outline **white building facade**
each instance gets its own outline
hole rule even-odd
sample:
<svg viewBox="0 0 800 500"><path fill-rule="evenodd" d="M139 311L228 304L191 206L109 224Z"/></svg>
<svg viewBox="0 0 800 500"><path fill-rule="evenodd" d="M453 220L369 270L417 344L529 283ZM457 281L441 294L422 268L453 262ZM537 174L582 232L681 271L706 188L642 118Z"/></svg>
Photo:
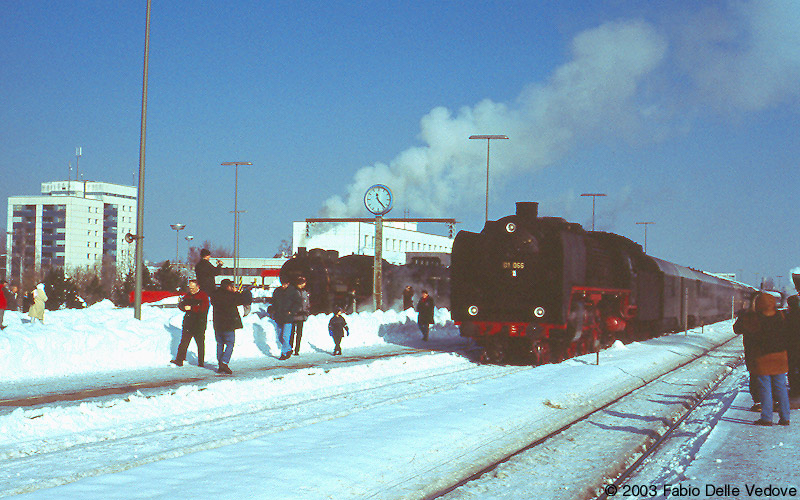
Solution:
<svg viewBox="0 0 800 500"><path fill-rule="evenodd" d="M375 224L366 222L351 222L321 223L293 222L293 253L297 253L298 248L303 247L308 249L319 248L339 251L339 256L354 255L375 255ZM383 232L382 258L390 263L400 265L407 264L407 254L432 253L451 254L453 239L450 237L418 232L416 222L383 222Z"/></svg>
<svg viewBox="0 0 800 500"><path fill-rule="evenodd" d="M135 233L137 212L137 187L103 182L81 181L57 181L41 183L41 195L31 196L13 196L8 198L7 233L6 247L8 251L7 273L9 278L21 276L23 271L34 270L38 272L52 268L62 267L68 275L71 270L78 268L86 269L101 265L104 258L116 264L119 270L133 265L134 245L124 241L125 233Z"/></svg>

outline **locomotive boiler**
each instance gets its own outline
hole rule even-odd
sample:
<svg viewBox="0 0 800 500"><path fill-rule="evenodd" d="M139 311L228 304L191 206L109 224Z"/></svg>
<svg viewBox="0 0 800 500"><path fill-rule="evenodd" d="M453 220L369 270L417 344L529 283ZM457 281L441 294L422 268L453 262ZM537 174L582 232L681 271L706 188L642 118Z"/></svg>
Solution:
<svg viewBox="0 0 800 500"><path fill-rule="evenodd" d="M460 231L454 240L451 263L451 313L463 336L471 337L484 348L483 359L488 362L518 361L540 364L593 351L618 339L626 341L729 318L751 298L754 288L646 255L640 245L620 235L586 230L559 217L538 217L538 202L517 202L516 214L486 223L481 233Z"/></svg>

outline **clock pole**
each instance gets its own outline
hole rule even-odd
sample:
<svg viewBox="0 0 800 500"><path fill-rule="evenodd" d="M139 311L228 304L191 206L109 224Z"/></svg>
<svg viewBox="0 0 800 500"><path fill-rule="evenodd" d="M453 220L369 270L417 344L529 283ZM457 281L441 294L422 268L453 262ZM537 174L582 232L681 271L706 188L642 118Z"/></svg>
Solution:
<svg viewBox="0 0 800 500"><path fill-rule="evenodd" d="M380 310L382 306L382 245L383 219L381 215L377 215L375 219L375 236L374 255L373 278L373 287L374 311Z"/></svg>

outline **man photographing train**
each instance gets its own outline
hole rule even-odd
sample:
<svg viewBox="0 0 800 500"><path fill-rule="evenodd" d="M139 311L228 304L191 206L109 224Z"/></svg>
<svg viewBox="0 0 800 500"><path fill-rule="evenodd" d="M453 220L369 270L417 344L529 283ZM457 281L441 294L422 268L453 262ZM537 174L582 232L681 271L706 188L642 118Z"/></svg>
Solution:
<svg viewBox="0 0 800 500"><path fill-rule="evenodd" d="M221 273L223 263L218 259L216 267L210 263L211 253L209 250L204 248L200 250L200 260L195 267L196 278L200 289L208 295L210 296L216 287L215 277Z"/></svg>

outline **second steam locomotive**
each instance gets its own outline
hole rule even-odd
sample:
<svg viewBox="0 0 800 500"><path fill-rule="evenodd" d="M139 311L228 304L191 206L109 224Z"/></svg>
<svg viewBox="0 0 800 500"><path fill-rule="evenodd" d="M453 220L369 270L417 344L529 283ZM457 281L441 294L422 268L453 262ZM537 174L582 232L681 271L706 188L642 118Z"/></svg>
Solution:
<svg viewBox="0 0 800 500"><path fill-rule="evenodd" d="M592 351L618 338L628 340L731 318L733 312L747 303L754 291L751 287L646 255L639 245L619 235L585 230L579 225L560 218L538 216L538 202L518 202L516 214L486 223L481 233L460 231L454 240L451 264L451 316L460 327L462 335L474 338L484 349L483 357L486 362L520 361L540 364Z"/></svg>

